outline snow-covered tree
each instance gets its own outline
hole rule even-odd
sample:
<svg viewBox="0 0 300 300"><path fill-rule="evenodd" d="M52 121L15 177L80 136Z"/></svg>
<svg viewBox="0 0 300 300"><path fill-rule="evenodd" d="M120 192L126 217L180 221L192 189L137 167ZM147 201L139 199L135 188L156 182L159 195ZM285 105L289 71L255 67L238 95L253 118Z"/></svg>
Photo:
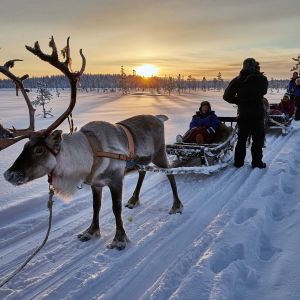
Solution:
<svg viewBox="0 0 300 300"><path fill-rule="evenodd" d="M55 87L55 91L58 98L60 95L60 93L58 87Z"/></svg>
<svg viewBox="0 0 300 300"><path fill-rule="evenodd" d="M298 71L296 72L300 73L300 53L297 58L292 58L292 60L293 60L297 63L292 67L291 71Z"/></svg>
<svg viewBox="0 0 300 300"><path fill-rule="evenodd" d="M124 68L125 67L121 66L121 72L120 85L122 92L123 95L127 95L128 93L128 89L127 76L124 70Z"/></svg>
<svg viewBox="0 0 300 300"><path fill-rule="evenodd" d="M180 95L181 94L182 84L183 79L180 73L177 77L177 82L176 82L178 94Z"/></svg>
<svg viewBox="0 0 300 300"><path fill-rule="evenodd" d="M36 99L32 101L32 105L35 107L40 106L42 107L43 114L43 118L47 118L47 116L54 116L50 113L52 112L52 108L45 107L51 102L51 101L53 97L52 93L46 88L46 84L42 82L38 82L37 95Z"/></svg>
<svg viewBox="0 0 300 300"><path fill-rule="evenodd" d="M224 81L222 77L221 72L219 72L217 76L217 82L218 80L217 86L218 90L221 90L223 87L223 83Z"/></svg>

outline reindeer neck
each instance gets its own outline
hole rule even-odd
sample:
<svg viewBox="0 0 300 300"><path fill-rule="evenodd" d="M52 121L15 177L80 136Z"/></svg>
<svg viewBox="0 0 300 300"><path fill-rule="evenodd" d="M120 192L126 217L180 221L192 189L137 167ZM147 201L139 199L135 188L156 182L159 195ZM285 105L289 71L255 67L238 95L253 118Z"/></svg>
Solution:
<svg viewBox="0 0 300 300"><path fill-rule="evenodd" d="M61 194L66 194L64 193L68 191L62 191L62 189L66 190L73 190L82 182L83 182L90 172L93 164L93 154L86 138L83 133L77 132L72 135L68 135L64 134L61 144L61 148L59 152L56 157L57 163L53 173L53 184L55 189ZM71 191L67 192L71 195Z"/></svg>

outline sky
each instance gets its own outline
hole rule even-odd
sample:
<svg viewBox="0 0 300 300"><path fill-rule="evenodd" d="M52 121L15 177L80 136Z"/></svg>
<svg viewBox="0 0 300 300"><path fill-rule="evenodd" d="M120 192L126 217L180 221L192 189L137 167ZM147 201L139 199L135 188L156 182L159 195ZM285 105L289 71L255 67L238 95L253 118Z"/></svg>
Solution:
<svg viewBox="0 0 300 300"><path fill-rule="evenodd" d="M80 68L80 58L78 51L82 48L87 60L86 73L119 73L123 64L126 73L131 74L133 69L142 64L153 64L159 68L159 76L191 75L200 79L204 76L210 80L220 72L225 80L238 74L244 58L253 57L260 62L262 71L270 78L285 79L291 76L290 69L295 65L291 58L300 55L300 41L298 36L300 4L299 0L190 0L86 0L82 1L68 0L1 0L0 21L0 57L2 66L7 60L17 58L25 60L16 65L14 72L19 75L26 73L32 76L59 74L57 70L36 58L25 49L24 45L33 45L37 39L43 50L47 53L49 39L53 34L59 50L65 46L67 36L71 37L71 53L75 70Z"/></svg>

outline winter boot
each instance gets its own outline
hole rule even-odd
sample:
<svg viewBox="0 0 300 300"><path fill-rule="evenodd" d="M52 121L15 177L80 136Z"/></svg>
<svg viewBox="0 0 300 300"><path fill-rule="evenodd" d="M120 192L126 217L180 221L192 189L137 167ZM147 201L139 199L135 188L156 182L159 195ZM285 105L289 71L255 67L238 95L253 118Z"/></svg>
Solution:
<svg viewBox="0 0 300 300"><path fill-rule="evenodd" d="M244 162L236 162L235 160L234 165L237 169L238 168L242 167L244 164Z"/></svg>
<svg viewBox="0 0 300 300"><path fill-rule="evenodd" d="M266 168L266 163L265 163L261 161L257 162L252 162L252 168L256 168L256 167L261 169Z"/></svg>

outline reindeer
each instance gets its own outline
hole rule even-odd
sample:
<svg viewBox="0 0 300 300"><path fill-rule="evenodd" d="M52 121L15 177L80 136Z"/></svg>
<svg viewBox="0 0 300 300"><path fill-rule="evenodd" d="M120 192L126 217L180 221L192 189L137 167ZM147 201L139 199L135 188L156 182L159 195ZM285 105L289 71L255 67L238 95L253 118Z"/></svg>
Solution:
<svg viewBox="0 0 300 300"><path fill-rule="evenodd" d="M93 215L91 225L84 231L78 235L79 241L87 241L96 237L100 237L99 214L101 206L102 192L103 186L108 186L110 190L112 199L112 207L116 224L116 231L113 241L109 244L108 248L124 249L129 241L124 230L121 213L122 209L122 195L123 181L126 170L126 160L132 160L137 164L147 165L152 162L159 167L168 168L168 162L165 150L164 129L164 122L168 118L164 116L140 115L122 121L116 124L112 124L102 121L94 121L85 125L78 131L73 134L62 134L61 130L56 129L70 114L76 102L77 83L85 68L86 61L81 49L80 52L83 62L80 72L70 72L69 65L71 60L70 55L69 38L65 49L66 59L63 63L59 60L53 36L49 44L52 49L52 55L43 54L37 41L33 47L25 46L28 50L41 59L50 63L65 74L70 81L71 91L71 99L68 109L54 122L46 130L34 131L31 125L30 130L14 133L15 138L0 139L0 148L4 148L24 138L29 138L22 152L10 168L4 174L5 179L14 185L21 185L48 174L49 179L54 188L56 194L62 197L70 197L76 190L78 185L83 182L91 186L93 198ZM173 204L169 213L174 214L182 212L183 206L178 196L176 183L173 175L167 175L173 194ZM139 195L146 171L139 171L138 181L132 196L126 205L129 209L139 205ZM9 74L14 80L19 89L24 93L24 86L18 80ZM10 71L7 66L6 73Z"/></svg>

